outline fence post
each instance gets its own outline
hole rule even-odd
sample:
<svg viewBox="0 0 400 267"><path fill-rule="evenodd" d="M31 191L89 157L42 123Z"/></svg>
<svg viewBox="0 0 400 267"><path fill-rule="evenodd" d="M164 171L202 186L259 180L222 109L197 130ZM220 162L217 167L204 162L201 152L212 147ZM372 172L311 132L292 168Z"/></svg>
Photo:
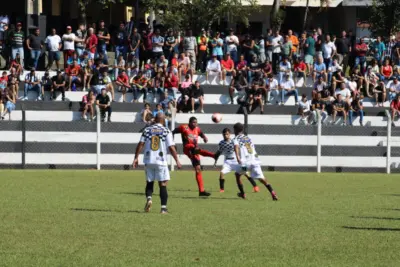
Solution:
<svg viewBox="0 0 400 267"><path fill-rule="evenodd" d="M25 169L26 167L26 114L24 109L22 109L22 119L21 126L22 134L21 151L21 165L22 169Z"/></svg>
<svg viewBox="0 0 400 267"><path fill-rule="evenodd" d="M243 106L242 105L244 117L244 132L246 136L248 133L248 115L247 108Z"/></svg>
<svg viewBox="0 0 400 267"><path fill-rule="evenodd" d="M96 110L96 126L97 124L96 131L96 160L97 170L100 170L101 168L100 160L101 152L101 143L100 139L101 127L101 116L99 107L98 108L98 105L95 106Z"/></svg>
<svg viewBox="0 0 400 267"><path fill-rule="evenodd" d="M385 111L387 118L387 142L386 161L386 173L389 174L391 173L391 131L392 123L390 111L386 110Z"/></svg>
<svg viewBox="0 0 400 267"><path fill-rule="evenodd" d="M319 115L317 118L317 173L320 173L321 171L321 141L322 129L322 125L321 120Z"/></svg>
<svg viewBox="0 0 400 267"><path fill-rule="evenodd" d="M176 121L176 109L177 108L173 107L171 109L171 125L170 123L171 131L173 131L174 130L176 126L175 127ZM174 160L172 156L170 154L169 157L171 171L174 171Z"/></svg>

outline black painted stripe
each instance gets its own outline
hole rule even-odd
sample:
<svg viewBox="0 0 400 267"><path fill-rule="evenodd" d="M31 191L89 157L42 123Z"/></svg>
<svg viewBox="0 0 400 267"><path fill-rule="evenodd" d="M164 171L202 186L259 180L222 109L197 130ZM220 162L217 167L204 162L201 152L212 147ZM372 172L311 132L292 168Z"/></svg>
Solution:
<svg viewBox="0 0 400 267"><path fill-rule="evenodd" d="M3 120L5 121L0 121L0 141L1 139L1 131L22 131L22 121L11 121ZM22 132L21 135L22 137Z"/></svg>

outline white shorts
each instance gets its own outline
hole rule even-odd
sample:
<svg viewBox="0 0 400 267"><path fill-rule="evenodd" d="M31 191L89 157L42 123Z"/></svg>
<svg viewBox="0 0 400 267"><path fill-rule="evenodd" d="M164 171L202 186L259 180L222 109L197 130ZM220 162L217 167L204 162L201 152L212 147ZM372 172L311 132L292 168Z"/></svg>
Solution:
<svg viewBox="0 0 400 267"><path fill-rule="evenodd" d="M170 175L169 171L168 166L155 165L147 164L145 168L146 178L146 180L149 182L160 181L169 181L170 179Z"/></svg>
<svg viewBox="0 0 400 267"><path fill-rule="evenodd" d="M245 164L247 167L247 172L251 173L250 174L250 177L254 179L263 179L265 178L262 170L260 162L257 160L253 161L252 161ZM240 174L245 174L246 172L241 171Z"/></svg>
<svg viewBox="0 0 400 267"><path fill-rule="evenodd" d="M231 172L238 172L240 171L240 167L236 159L232 159L234 160L225 160L222 168L221 173L225 175Z"/></svg>

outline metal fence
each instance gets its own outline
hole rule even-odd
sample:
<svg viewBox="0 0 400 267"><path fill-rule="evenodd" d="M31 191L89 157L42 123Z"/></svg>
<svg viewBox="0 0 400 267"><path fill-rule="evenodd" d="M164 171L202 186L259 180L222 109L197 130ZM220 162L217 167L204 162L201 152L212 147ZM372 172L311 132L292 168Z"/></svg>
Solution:
<svg viewBox="0 0 400 267"><path fill-rule="evenodd" d="M320 121L315 125L279 125L249 124L246 119L251 115L237 115L238 121L244 121L247 133L256 145L257 152L266 170L273 171L345 172L397 172L400 161L400 131L393 127L389 112L386 115L387 127L378 127L370 126L358 127L331 125L322 125ZM66 122L58 121L37 121L28 119L22 111L22 119L18 121L6 121L0 122L0 168L39 168L62 169L66 168L81 169L130 169L136 145L140 137L144 124L138 123L131 123L101 122L99 115L95 122L77 121ZM209 144L201 144L202 148L212 151L217 151L218 143L222 138L222 131L226 126L231 129L232 125L216 124L201 124L202 130L209 136ZM180 137L175 137L178 151L184 164L190 168L190 163L183 154ZM212 167L213 159L204 159L204 167ZM176 126L177 122L173 118L169 126L172 130ZM170 162L172 171L174 167L172 160Z"/></svg>

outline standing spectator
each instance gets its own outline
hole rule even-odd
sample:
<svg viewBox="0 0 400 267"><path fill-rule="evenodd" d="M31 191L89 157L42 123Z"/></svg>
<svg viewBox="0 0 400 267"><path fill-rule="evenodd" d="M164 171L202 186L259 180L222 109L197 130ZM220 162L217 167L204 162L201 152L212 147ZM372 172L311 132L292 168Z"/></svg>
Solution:
<svg viewBox="0 0 400 267"><path fill-rule="evenodd" d="M105 29L105 24L103 20L101 20L99 24L99 28L97 30L97 52L98 56L100 54L104 55L104 60L105 64L108 64L107 45L108 45L110 40L110 36L109 32L106 27Z"/></svg>
<svg viewBox="0 0 400 267"><path fill-rule="evenodd" d="M173 54L175 50L175 48L177 44L177 40L175 37L172 29L169 29L165 38L164 51L165 56L168 61L171 61L172 59ZM199 55L200 57L200 54Z"/></svg>
<svg viewBox="0 0 400 267"><path fill-rule="evenodd" d="M222 74L222 79L224 86L226 82L226 76L228 75L234 77L236 74L234 67L234 63L230 56L229 52L225 54L225 59L221 60Z"/></svg>
<svg viewBox="0 0 400 267"><path fill-rule="evenodd" d="M194 85L191 86L190 94L191 102L191 109L192 107L191 113L195 113L195 104L198 100L200 107L200 112L203 113L204 113L204 92L202 87L201 86L199 81L196 81Z"/></svg>
<svg viewBox="0 0 400 267"><path fill-rule="evenodd" d="M333 104L332 119L332 124L335 124L337 115L339 116L343 116L343 120L342 125L346 125L347 114L348 106L348 102L346 102L343 98L341 94L338 94L336 99Z"/></svg>
<svg viewBox="0 0 400 267"><path fill-rule="evenodd" d="M164 38L160 35L160 30L158 29L156 29L154 34L152 36L152 58L155 60L159 59L161 55L163 55Z"/></svg>
<svg viewBox="0 0 400 267"><path fill-rule="evenodd" d="M152 52L153 48L152 41L152 37L153 33L151 28L149 28L145 31L143 31L142 38L143 42L141 42L142 46L142 50L140 53L140 64L139 69L142 69L143 63L147 65L147 61L152 58Z"/></svg>
<svg viewBox="0 0 400 267"><path fill-rule="evenodd" d="M346 31L342 31L341 36L341 38L337 38L335 43L338 60L339 65L343 65L343 69L346 74L349 58L349 54L351 51L351 45L350 40L347 36L347 35Z"/></svg>
<svg viewBox="0 0 400 267"><path fill-rule="evenodd" d="M85 48L84 40L86 40L87 34L86 28L85 24L81 23L80 22L78 30L76 31L76 35L77 39L75 45L76 51L78 55L78 56L82 56L83 52L84 52Z"/></svg>
<svg viewBox="0 0 400 267"><path fill-rule="evenodd" d="M324 42L324 37L322 31L322 29L318 27L316 31L315 32L314 38L316 43L315 42L315 47L317 56L320 55L322 56L323 52L322 51L322 46Z"/></svg>
<svg viewBox="0 0 400 267"><path fill-rule="evenodd" d="M288 31L288 35L289 39L292 44L292 57L293 62L297 57L299 48L299 41L297 37L298 36L293 35L293 31L289 29Z"/></svg>
<svg viewBox="0 0 400 267"><path fill-rule="evenodd" d="M3 27L3 31L0 31L0 50L1 54L5 60L5 69L9 66L10 60L10 51L11 53L10 44L10 37L9 39L10 32L8 28L8 24L4 24Z"/></svg>
<svg viewBox="0 0 400 267"><path fill-rule="evenodd" d="M398 39L396 39L396 43L393 48L393 55L392 57L394 61L394 64L398 66L399 64L400 66L400 40Z"/></svg>
<svg viewBox="0 0 400 267"><path fill-rule="evenodd" d="M272 63L273 71L275 75L278 74L279 68L280 59L281 55L281 47L283 43L283 39L281 35L280 36L279 31L276 31L274 36L272 39L271 46L273 47L272 52Z"/></svg>
<svg viewBox="0 0 400 267"><path fill-rule="evenodd" d="M223 41L220 37L220 33L218 32L217 31L214 37L211 41L212 49L212 54L217 56L217 60L220 61L223 57Z"/></svg>
<svg viewBox="0 0 400 267"><path fill-rule="evenodd" d="M34 68L32 68L30 72L26 75L25 80L24 92L24 96L23 100L27 100L28 92L29 90L33 90L37 92L37 100L41 100L41 93L40 80L36 74Z"/></svg>
<svg viewBox="0 0 400 267"><path fill-rule="evenodd" d="M234 35L234 33L233 29L229 29L229 34L225 39L225 41L227 45L227 50L226 52L230 54L232 60L236 63L238 60L238 55L237 50L238 52L237 46L239 45L239 41L238 37Z"/></svg>
<svg viewBox="0 0 400 267"><path fill-rule="evenodd" d="M56 75L52 77L52 84L50 100L55 100L56 98L56 91L61 91L62 97L62 101L65 101L65 95L66 81L64 76L61 71L62 70L57 70L57 74Z"/></svg>
<svg viewBox="0 0 400 267"><path fill-rule="evenodd" d="M56 64L57 69L60 69L59 63L60 59L60 51L62 47L62 44L60 36L56 34L56 29L53 28L51 31L51 35L47 36L47 37L45 41L48 51L48 64L46 68L48 70L50 70L55 60Z"/></svg>
<svg viewBox="0 0 400 267"><path fill-rule="evenodd" d="M381 36L378 36L376 41L373 44L373 51L374 57L377 61L379 65L382 63L384 52L386 49L384 44L381 39Z"/></svg>
<svg viewBox="0 0 400 267"><path fill-rule="evenodd" d="M353 116L354 114L359 116L359 120L360 126L363 126L363 120L364 114L362 102L359 96L360 95L356 95L351 103L350 107L349 108L349 125L352 126L353 124Z"/></svg>
<svg viewBox="0 0 400 267"><path fill-rule="evenodd" d="M213 77L214 76L218 75L219 78L222 83L222 76L221 65L219 61L217 59L217 55L213 54L212 57L212 59L208 61L208 62L206 70L206 82L209 83L209 79L210 73Z"/></svg>
<svg viewBox="0 0 400 267"><path fill-rule="evenodd" d="M292 55L292 50L293 52L292 46L293 48L292 42L290 40L288 35L286 35L283 43L281 48L282 50L282 57L286 57L289 61L291 61Z"/></svg>
<svg viewBox="0 0 400 267"><path fill-rule="evenodd" d="M78 39L72 31L72 27L71 26L67 26L66 31L67 29L67 33L65 33L62 37L63 45L64 65L64 69L68 68L67 67L67 63L69 59L69 58L73 57L75 50L75 41L78 41Z"/></svg>
<svg viewBox="0 0 400 267"><path fill-rule="evenodd" d="M368 50L368 46L364 43L364 39L360 37L359 44L356 45L355 49L355 53L356 57L355 60L355 64L354 68L357 68L359 65L362 76L363 75L365 74L366 56Z"/></svg>
<svg viewBox="0 0 400 267"><path fill-rule="evenodd" d="M98 39L96 35L94 34L94 30L93 28L89 28L88 30L88 34L85 42L86 44L86 50L89 54L89 58L94 60L96 52L96 48L98 45ZM103 53L102 55L104 55Z"/></svg>
<svg viewBox="0 0 400 267"><path fill-rule="evenodd" d="M281 105L284 105L285 97L285 96L289 96L294 95L295 99L295 104L298 105L298 92L295 86L293 79L291 78L289 73L286 73L284 76L284 80L280 83L281 95Z"/></svg>
<svg viewBox="0 0 400 267"><path fill-rule="evenodd" d="M138 67L139 67L140 51L140 47L142 43L142 39L140 34L137 32L137 28L135 27L134 27L129 39L129 48L130 54L128 58L128 61L130 61L134 62L135 66ZM130 65L131 68L134 66Z"/></svg>
<svg viewBox="0 0 400 267"><path fill-rule="evenodd" d="M195 72L196 64L196 57L198 53L197 46L196 38L193 35L192 30L187 30L186 35L183 39L182 43L183 49L187 56L189 57L190 61L190 67L193 73Z"/></svg>
<svg viewBox="0 0 400 267"><path fill-rule="evenodd" d="M384 53L384 58L389 58L392 62L394 59L394 55L396 43L395 36L393 35L389 37L389 40L387 44L387 48Z"/></svg>
<svg viewBox="0 0 400 267"><path fill-rule="evenodd" d="M5 119L5 115L9 114L9 120L11 120L11 112L16 109L15 108L16 101L16 97L11 90L7 89L5 91L5 109L3 113L1 115L1 119L3 120Z"/></svg>
<svg viewBox="0 0 400 267"><path fill-rule="evenodd" d="M325 41L322 46L322 52L324 60L325 66L326 66L326 70L328 70L332 63L332 60L334 56L336 53L336 49L335 45L331 40L330 35L326 35L325 37Z"/></svg>
<svg viewBox="0 0 400 267"><path fill-rule="evenodd" d="M109 122L111 122L111 115L112 111L111 106L111 102L106 90L106 89L103 88L101 91L101 95L100 93L96 98L96 104L99 108L100 110L101 121L103 122L105 121L106 113L107 112L108 113L107 120Z"/></svg>
<svg viewBox="0 0 400 267"><path fill-rule="evenodd" d="M305 60L306 65L307 64L308 70L308 74L309 76L312 72L313 74L313 68L315 53L315 41L311 34L308 34L308 36L305 42L304 48Z"/></svg>
<svg viewBox="0 0 400 267"><path fill-rule="evenodd" d="M255 49L257 57L260 63L262 64L266 61L265 46L264 36L262 35L260 35L255 41Z"/></svg>
<svg viewBox="0 0 400 267"><path fill-rule="evenodd" d="M272 55L274 46L272 45L273 39L274 38L272 29L268 29L265 45L266 45L266 55L267 59L271 62L273 61Z"/></svg>
<svg viewBox="0 0 400 267"><path fill-rule="evenodd" d="M125 71L126 70L121 70L118 75L116 81L117 86L119 86L119 91L122 91L122 102L126 102L126 95L127 91L129 91L131 87L129 84L129 78Z"/></svg>
<svg viewBox="0 0 400 267"><path fill-rule="evenodd" d="M100 70L101 66L101 61L100 59L96 59L95 63L95 67L92 70L92 77L90 81L90 84L93 91L94 91L95 95L99 95L101 92L102 87L101 84L100 79L101 81L101 74Z"/></svg>
<svg viewBox="0 0 400 267"><path fill-rule="evenodd" d="M131 35L133 31L135 24L134 17L131 17L129 22L127 24L126 22L125 28L125 32L129 40L131 37Z"/></svg>
<svg viewBox="0 0 400 267"><path fill-rule="evenodd" d="M16 30L12 32L11 31L10 37L11 41L11 45L12 59L16 60L17 54L19 54L21 61L22 67L23 69L24 63L24 49L23 44L24 46L25 37L24 33L22 30L22 25L19 21L16 25Z"/></svg>
<svg viewBox="0 0 400 267"><path fill-rule="evenodd" d="M255 54L254 50L255 44L254 40L251 38L250 34L246 34L245 37L245 39L242 44L242 51L241 51L245 58L248 63L252 61L252 59Z"/></svg>
<svg viewBox="0 0 400 267"><path fill-rule="evenodd" d="M50 76L49 75L49 71L45 71L45 73L41 80L41 91L42 99L45 100L45 91L49 91L51 92L52 85L52 81Z"/></svg>
<svg viewBox="0 0 400 267"><path fill-rule="evenodd" d="M114 38L115 54L115 59L118 59L120 55L122 55L124 60L126 59L127 51L128 37L126 33L125 26L121 21L118 31L115 33Z"/></svg>

